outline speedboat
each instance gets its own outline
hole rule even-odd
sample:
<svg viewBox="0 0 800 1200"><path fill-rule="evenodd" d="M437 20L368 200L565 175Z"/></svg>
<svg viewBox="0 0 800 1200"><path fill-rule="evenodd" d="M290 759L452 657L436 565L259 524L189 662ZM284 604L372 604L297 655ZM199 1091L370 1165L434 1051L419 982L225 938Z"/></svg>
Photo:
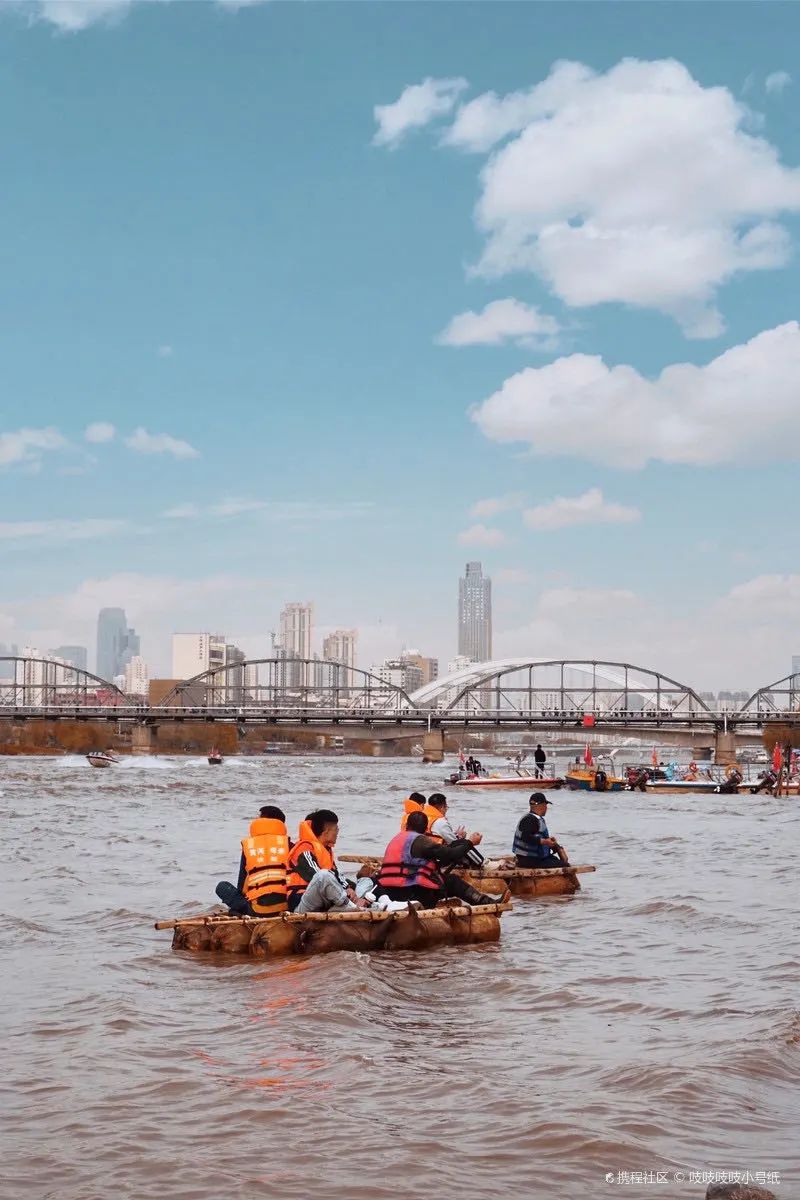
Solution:
<svg viewBox="0 0 800 1200"><path fill-rule="evenodd" d="M510 776L494 775L468 776L462 779L452 776L444 782L463 788L485 788L489 787L511 789L522 788L531 791L558 789L563 786L565 780L555 777L545 778L537 777L532 773L520 774Z"/></svg>
<svg viewBox="0 0 800 1200"><path fill-rule="evenodd" d="M208 755L208 760L209 765L221 765L223 762L223 757L219 750L214 747L211 750Z"/></svg>
<svg viewBox="0 0 800 1200"><path fill-rule="evenodd" d="M566 786L573 790L585 790L599 792L616 792L627 788L627 780L614 775L611 764L606 768L601 760L599 764L591 763L581 765L575 764L566 773L565 778Z"/></svg>
<svg viewBox="0 0 800 1200"><path fill-rule="evenodd" d="M112 751L91 751L86 756L87 760L92 767L97 768L106 768L119 761Z"/></svg>

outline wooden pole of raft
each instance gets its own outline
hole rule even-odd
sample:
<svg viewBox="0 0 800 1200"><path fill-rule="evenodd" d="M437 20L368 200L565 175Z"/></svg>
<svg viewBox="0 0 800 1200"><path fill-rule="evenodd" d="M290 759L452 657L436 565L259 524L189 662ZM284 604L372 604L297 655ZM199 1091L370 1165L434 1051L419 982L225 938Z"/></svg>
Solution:
<svg viewBox="0 0 800 1200"><path fill-rule="evenodd" d="M527 868L512 866L495 866L492 860L487 860L481 869L471 868L468 863L462 864L456 864L456 870L478 875L498 876L512 873L517 877L533 878L540 877L544 878L556 876L595 872L597 868L593 865L573 865L557 868ZM344 855L338 855L339 861L364 864L381 861L378 855Z"/></svg>
<svg viewBox="0 0 800 1200"><path fill-rule="evenodd" d="M154 922L155 930L163 930L187 927L210 926L232 922L249 926L262 926L265 922L306 923L357 922L365 924L413 916L424 921L445 915L464 916L475 912L498 913L510 910L513 906L509 903L497 903L480 906L450 906L425 910L418 909L389 911L377 910L362 910L341 912L309 913L285 913L271 917L256 917L224 915L188 917Z"/></svg>

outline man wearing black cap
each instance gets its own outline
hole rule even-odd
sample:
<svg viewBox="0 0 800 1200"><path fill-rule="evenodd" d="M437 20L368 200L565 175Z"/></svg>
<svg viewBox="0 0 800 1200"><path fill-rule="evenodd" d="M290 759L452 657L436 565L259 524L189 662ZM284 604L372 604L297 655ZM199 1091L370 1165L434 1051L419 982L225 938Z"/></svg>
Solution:
<svg viewBox="0 0 800 1200"><path fill-rule="evenodd" d="M548 805L552 803L540 791L531 795L529 799L529 813L522 817L515 831L513 843L513 852L518 866L526 868L554 868L568 865L568 859L565 852L555 839L551 838L545 819Z"/></svg>

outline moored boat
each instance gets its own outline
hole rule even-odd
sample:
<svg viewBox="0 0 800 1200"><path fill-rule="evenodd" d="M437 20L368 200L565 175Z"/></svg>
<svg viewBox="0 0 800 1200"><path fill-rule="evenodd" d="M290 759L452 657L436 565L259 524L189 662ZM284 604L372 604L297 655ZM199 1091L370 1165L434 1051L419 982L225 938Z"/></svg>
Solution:
<svg viewBox="0 0 800 1200"><path fill-rule="evenodd" d="M558 789L564 785L564 780L558 777L544 778L538 778L532 774L526 775L501 776L497 775L479 776L469 776L463 779L453 779L446 781L454 786L462 788L490 788L513 789L522 788L530 791Z"/></svg>
<svg viewBox="0 0 800 1200"><path fill-rule="evenodd" d="M119 761L112 751L92 751L87 754L86 758L90 765L95 768L106 768Z"/></svg>
<svg viewBox="0 0 800 1200"><path fill-rule="evenodd" d="M500 891L507 886L514 898L531 898L548 895L571 895L582 889L577 875L594 872L596 868L592 865L578 864L560 868L520 868L508 859L485 861L481 870L462 870L455 868L454 873L462 877L479 890ZM382 859L372 856L342 854L338 861L364 864L377 874Z"/></svg>
<svg viewBox="0 0 800 1200"><path fill-rule="evenodd" d="M223 762L223 757L218 748L212 747L207 758L209 765L221 765Z"/></svg>
<svg viewBox="0 0 800 1200"><path fill-rule="evenodd" d="M284 914L272 917L241 917L216 913L156 922L155 929L173 929L172 949L194 952L215 952L263 958L291 955L307 955L337 951L414 950L443 945L463 945L497 941L500 936L500 916L512 906L500 903L473 907L449 904L429 910L411 909L392 912L373 910L334 913Z"/></svg>
<svg viewBox="0 0 800 1200"><path fill-rule="evenodd" d="M581 790L601 792L617 792L627 788L627 781L614 775L600 766L575 766L566 772L565 779L566 786L572 790Z"/></svg>

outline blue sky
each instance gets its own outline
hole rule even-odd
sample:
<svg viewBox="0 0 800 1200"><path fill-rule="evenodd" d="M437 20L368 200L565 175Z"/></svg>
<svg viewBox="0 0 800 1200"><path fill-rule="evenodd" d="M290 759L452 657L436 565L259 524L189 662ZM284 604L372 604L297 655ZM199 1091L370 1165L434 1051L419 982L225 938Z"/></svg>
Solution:
<svg viewBox="0 0 800 1200"><path fill-rule="evenodd" d="M480 558L494 578L496 653L629 659L709 688L752 687L785 674L800 643L794 502L798 450L800 150L794 56L800 13L794 5L135 3L27 2L0 13L0 76L5 101L1 295L4 380L0 425L1 642L92 642L95 613L102 604L126 606L154 672L165 671L173 629L216 628L262 655L285 600L314 599L319 627L359 626L362 666L406 643L446 659L455 652L456 581L466 559Z"/></svg>

